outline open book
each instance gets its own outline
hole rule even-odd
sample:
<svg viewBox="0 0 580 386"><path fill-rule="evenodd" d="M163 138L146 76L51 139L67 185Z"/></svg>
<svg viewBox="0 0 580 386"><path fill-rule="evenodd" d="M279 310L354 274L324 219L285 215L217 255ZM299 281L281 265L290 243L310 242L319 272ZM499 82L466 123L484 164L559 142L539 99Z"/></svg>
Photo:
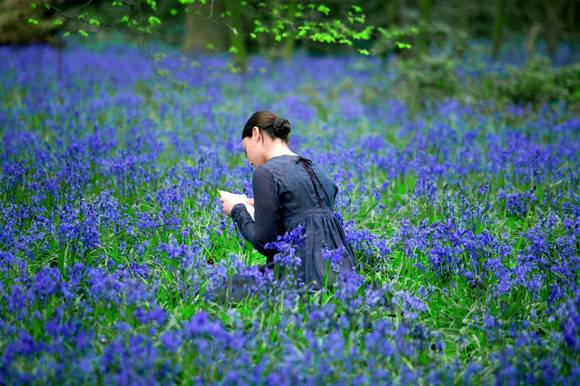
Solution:
<svg viewBox="0 0 580 386"><path fill-rule="evenodd" d="M219 191L221 197L225 199L231 199L235 201L247 201L248 197L244 194L237 194L221 190L217 190ZM254 221L255 221L255 219L254 214L255 210L254 206L249 204L248 202L244 202L244 204L248 212Z"/></svg>

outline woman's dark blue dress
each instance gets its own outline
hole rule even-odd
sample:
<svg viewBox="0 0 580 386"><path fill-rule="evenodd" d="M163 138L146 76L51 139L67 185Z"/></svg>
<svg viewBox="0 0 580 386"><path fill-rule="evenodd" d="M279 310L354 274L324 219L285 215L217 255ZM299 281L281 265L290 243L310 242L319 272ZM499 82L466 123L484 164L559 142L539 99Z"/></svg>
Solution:
<svg viewBox="0 0 580 386"><path fill-rule="evenodd" d="M324 282L325 272L329 272L327 261L322 254L322 247L332 250L343 246L345 252L335 269L353 271L356 265L354 252L347 241L341 223L334 213L335 200L338 192L338 187L320 167L309 159L298 155L281 155L273 157L263 164L256 167L252 180L255 208L255 222L251 217L243 204L236 204L232 209L232 217L238 230L259 252L267 257L266 266L273 267L276 250L264 248L266 243L276 241L276 237L300 225L304 226L305 230L303 242L298 246L296 255L302 259L297 273L304 283L310 283L320 288ZM335 275L330 271L331 277Z"/></svg>

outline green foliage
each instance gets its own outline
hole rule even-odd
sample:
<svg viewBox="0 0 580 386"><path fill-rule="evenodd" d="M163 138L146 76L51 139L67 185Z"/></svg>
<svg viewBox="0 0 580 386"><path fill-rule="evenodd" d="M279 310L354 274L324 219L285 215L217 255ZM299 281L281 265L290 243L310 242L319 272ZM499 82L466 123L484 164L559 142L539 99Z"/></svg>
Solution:
<svg viewBox="0 0 580 386"><path fill-rule="evenodd" d="M238 55L242 55L244 50L239 45L247 39L257 40L262 36L262 42L271 42L274 46L285 41L304 40L325 45L330 44L349 47L362 55L370 55L374 53L365 46L359 46L357 42L376 40L386 41L390 47L410 48L409 42L401 42L408 35L407 31L398 30L395 26L389 26L388 30L381 26L369 22L361 5L348 2L318 1L303 2L287 2L227 1L223 3L223 9L218 12L216 3L203 0L176 0L162 3L154 0L138 0L134 1L112 0L103 2L109 4L114 14L105 17L100 3L91 7L74 7L72 2L62 1L57 5L51 2L42 2L45 7L59 15L53 25L58 26L65 32L64 37L77 33L84 38L97 31L103 26L112 27L124 32L152 35L163 25L165 19L190 12L191 6L196 5L196 12L207 15L235 36L231 39L240 40L237 45ZM28 18L28 24L38 24L38 19ZM253 27L247 28L248 22ZM62 11L71 8L66 12Z"/></svg>
<svg viewBox="0 0 580 386"><path fill-rule="evenodd" d="M553 68L546 57L537 57L530 60L523 68L509 67L505 75L492 75L485 79L479 92L482 97L495 99L507 103L540 105L547 102L563 100L572 105L580 103L580 64L573 65L560 68Z"/></svg>
<svg viewBox="0 0 580 386"><path fill-rule="evenodd" d="M368 23L361 7L357 5L345 6L335 10L324 4L309 3L305 5L298 3L292 8L287 4L273 3L270 7L271 18L264 18L264 20L254 20L254 29L249 33L251 40L256 39L258 35L262 33L265 37L272 36L275 44L285 40L298 40L303 39L322 44L335 44L349 46L354 46L356 41L367 41L373 39L373 34L378 33L379 38L393 39L396 34L386 37L381 35L380 27ZM370 55L369 50L357 47L356 51L363 55ZM292 18L280 16L287 13L293 8ZM346 18L339 16L342 8L343 12L346 6ZM336 14L336 17L328 17Z"/></svg>
<svg viewBox="0 0 580 386"><path fill-rule="evenodd" d="M393 87L386 89L383 93L402 99L413 113L419 112L433 103L446 98L453 98L464 101L489 100L498 106L507 105L529 105L536 107L553 102L565 102L574 111L580 111L580 65L576 64L557 68L552 67L549 60L544 57L536 57L527 62L523 67L510 66L504 71L485 72L481 63L467 63L459 60L452 50L447 53L435 56L424 54L407 58L399 57L392 65L397 75ZM461 73L465 75L461 78L457 75Z"/></svg>
<svg viewBox="0 0 580 386"><path fill-rule="evenodd" d="M413 26L402 27L396 26L390 26L387 28L379 26L377 29L378 34L377 38L373 40L372 46L370 50L373 55L382 55L391 52L395 49L400 49L400 50L413 48L411 44L406 42L402 42L402 40L409 40L419 33L419 30Z"/></svg>
<svg viewBox="0 0 580 386"><path fill-rule="evenodd" d="M160 19L154 16L151 16L147 19L149 20L149 24L152 26L156 25L160 25L161 23Z"/></svg>
<svg viewBox="0 0 580 386"><path fill-rule="evenodd" d="M450 56L445 55L439 56L420 55L418 57L405 60L398 60L395 64L397 76L395 83L394 93L406 102L409 107L413 110L423 109L425 103L443 99L447 97L454 96L460 91L460 85L456 70L457 66L457 61Z"/></svg>

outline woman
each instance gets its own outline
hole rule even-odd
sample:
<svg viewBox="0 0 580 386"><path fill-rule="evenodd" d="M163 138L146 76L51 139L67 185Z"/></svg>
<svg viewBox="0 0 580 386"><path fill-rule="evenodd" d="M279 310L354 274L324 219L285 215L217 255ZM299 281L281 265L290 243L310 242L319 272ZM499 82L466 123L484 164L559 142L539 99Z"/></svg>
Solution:
<svg viewBox="0 0 580 386"><path fill-rule="evenodd" d="M302 260L297 272L303 282L312 284L317 288L321 288L325 281L325 274L334 275L328 268L328 258L323 249L340 251L343 255L339 259L333 258L333 269L353 271L355 267L355 257L352 248L346 240L343 228L333 211L338 187L318 166L310 160L291 151L288 146L288 138L291 128L289 121L279 117L268 111L257 111L249 118L242 131L242 144L248 160L255 168L252 183L254 198L247 202L255 207L255 222L248 212L243 202L229 199L222 199L224 212L231 216L241 234L262 254L268 259L265 267L273 267L276 250L264 248L268 242L275 241L277 237L301 224L304 228L304 239L298 248L296 255Z"/></svg>

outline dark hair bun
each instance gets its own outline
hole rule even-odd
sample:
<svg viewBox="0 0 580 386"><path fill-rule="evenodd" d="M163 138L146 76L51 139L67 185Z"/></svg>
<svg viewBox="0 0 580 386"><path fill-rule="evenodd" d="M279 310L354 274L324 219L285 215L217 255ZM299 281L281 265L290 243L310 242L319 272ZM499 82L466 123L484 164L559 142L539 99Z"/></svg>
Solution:
<svg viewBox="0 0 580 386"><path fill-rule="evenodd" d="M276 118L272 123L272 130L276 137L285 138L287 137L291 130L291 126L289 121L287 119L281 118Z"/></svg>

